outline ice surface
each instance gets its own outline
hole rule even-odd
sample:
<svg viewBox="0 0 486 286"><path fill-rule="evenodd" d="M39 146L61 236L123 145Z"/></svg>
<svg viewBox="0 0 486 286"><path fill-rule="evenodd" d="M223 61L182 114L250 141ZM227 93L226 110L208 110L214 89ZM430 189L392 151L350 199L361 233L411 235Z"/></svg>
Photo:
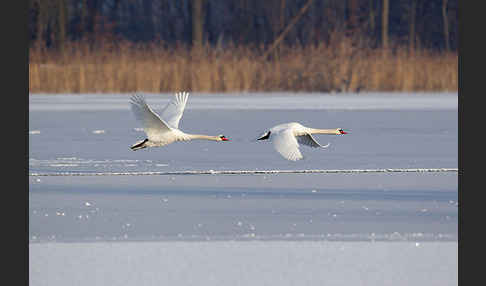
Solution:
<svg viewBox="0 0 486 286"><path fill-rule="evenodd" d="M456 110L458 103L457 93L362 93L358 94L292 93L280 93L246 93L224 94L205 94L198 93L190 95L185 110L197 109L214 110L228 109L233 110L292 110L296 109L305 110L434 110ZM36 111L46 110L53 111L58 110L62 111L73 110L81 111L120 110L129 110L128 100L131 94L83 94L79 95L65 94L48 95L40 94L29 95L29 111ZM174 94L144 94L149 105L160 111Z"/></svg>
<svg viewBox="0 0 486 286"><path fill-rule="evenodd" d="M457 97L453 94L386 94L340 95L304 94L296 96L285 94L259 94L227 96L211 95L191 96L180 127L189 132L227 135L231 142L213 142L197 141L172 144L162 148L150 148L134 152L128 147L143 136L129 108L128 95L100 95L31 95L30 100L29 129L43 131L29 139L29 173L56 174L143 174L147 176L118 176L73 178L31 177L29 202L31 211L29 233L33 241L67 241L121 238L134 239L198 239L207 235L224 239L239 239L250 235L262 239L274 237L308 238L325 236L366 240L374 233L373 239L389 239L395 232L408 239L418 232L427 240L457 240L457 206L448 202L457 202L457 172L429 173L393 173L385 170L457 170ZM325 128L340 127L351 132L343 136L315 136L321 143L332 142L331 148L320 150L302 147L305 160L290 162L281 158L271 145L254 140L262 131L284 121L298 121L308 126ZM279 172L321 170L321 174L285 174L257 173L272 170ZM163 106L168 95L148 95L148 101ZM233 227L238 221L258 226L255 232ZM98 202L98 210L86 210L85 202ZM225 175L235 169L248 174ZM127 231L119 227L128 222L133 226ZM332 170L348 170L350 173L336 174ZM340 110L344 107L356 106L358 110ZM67 215L60 217L54 214L61 211ZM386 109L368 109L379 105ZM106 131L93 135L92 130ZM263 111L260 106L273 106ZM189 177L176 174L196 174ZM202 172L211 175L196 175Z"/></svg>
<svg viewBox="0 0 486 286"><path fill-rule="evenodd" d="M423 174L409 173L339 174L219 175L157 176L42 177L42 182L37 182L31 176L29 202L29 237L32 242L59 241L201 240L208 238L221 240L270 239L305 240L325 239L332 240L372 240L457 241L457 173L437 173ZM65 212L64 217L53 216L57 212ZM129 229L122 227L127 223L132 224Z"/></svg>
<svg viewBox="0 0 486 286"><path fill-rule="evenodd" d="M158 242L124 243L117 242L103 243L63 243L29 244L29 286L91 285L146 285L201 285L220 286L233 285L314 285L318 286L325 285L333 286L350 285L439 286L458 285L457 242L381 242L271 241L254 241L244 242L221 241L217 242Z"/></svg>
<svg viewBox="0 0 486 286"><path fill-rule="evenodd" d="M274 94L195 95L190 97L180 127L187 132L225 135L233 141L175 143L165 147L133 151L128 147L145 136L129 110L128 95L111 94L69 95L29 95L29 128L36 136L29 136L29 172L47 174L71 173L84 174L105 174L101 176L29 176L29 285L457 285L458 193L458 157L457 94L395 94L377 93L353 95L301 94ZM256 142L257 135L277 124L292 121L318 128L342 128L350 133L343 136L315 136L321 144L332 143L328 149L319 150L301 147L305 160L294 162L283 160L268 142ZM169 95L148 94L147 101L159 112L167 102ZM257 173L266 170L328 170L320 173ZM226 174L232 170L247 170L249 174ZM365 170L361 172L336 173L331 170ZM111 173L146 174L142 176L125 175L110 176ZM440 169L453 171L423 172L419 169ZM180 175L201 170L207 174ZM405 169L411 172L375 171Z"/></svg>

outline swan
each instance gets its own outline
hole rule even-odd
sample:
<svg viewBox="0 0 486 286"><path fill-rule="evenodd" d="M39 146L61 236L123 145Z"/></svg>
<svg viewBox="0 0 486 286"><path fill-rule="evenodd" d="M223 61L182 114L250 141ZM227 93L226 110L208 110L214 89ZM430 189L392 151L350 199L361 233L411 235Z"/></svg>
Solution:
<svg viewBox="0 0 486 286"><path fill-rule="evenodd" d="M331 144L323 145L319 144L313 137L312 134L325 134L334 135L349 134L340 128L332 129L318 129L306 127L296 122L293 122L276 125L261 135L257 140L271 140L276 151L286 159L288 160L295 161L302 159L303 157L299 149L299 143L305 145L316 148L326 148Z"/></svg>
<svg viewBox="0 0 486 286"><path fill-rule="evenodd" d="M148 106L143 96L136 94L131 97L131 109L136 118L142 125L143 129L147 136L147 138L137 142L130 147L133 151L149 147L161 147L177 141L188 141L196 139L219 141L230 141L223 135L213 136L185 133L178 128L179 123L186 105L189 93L185 92L178 92L170 102L166 106L162 112L160 117Z"/></svg>

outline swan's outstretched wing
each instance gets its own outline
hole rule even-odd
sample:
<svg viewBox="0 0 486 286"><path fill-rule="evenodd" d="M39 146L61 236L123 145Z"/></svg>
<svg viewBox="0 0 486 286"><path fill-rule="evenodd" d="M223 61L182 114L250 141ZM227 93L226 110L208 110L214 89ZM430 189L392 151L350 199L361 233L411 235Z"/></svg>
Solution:
<svg viewBox="0 0 486 286"><path fill-rule="evenodd" d="M293 134L292 130L289 129L278 132L273 136L272 141L275 148L282 156L288 160L295 161L302 159L303 157L299 149L299 145L297 139Z"/></svg>
<svg viewBox="0 0 486 286"><path fill-rule="evenodd" d="M135 116L137 120L141 123L144 130L149 140L157 141L158 136L171 130L167 124L148 106L143 96L141 95L133 95L130 102L131 104L131 109Z"/></svg>
<svg viewBox="0 0 486 286"><path fill-rule="evenodd" d="M170 101L164 109L161 114L162 119L171 127L177 129L185 108L189 94L190 93L184 92L180 92L175 94L174 98Z"/></svg>
<svg viewBox="0 0 486 286"><path fill-rule="evenodd" d="M330 144L324 145L324 146L317 142L311 134L305 134L307 135L296 136L298 143L309 146L315 148L327 148Z"/></svg>

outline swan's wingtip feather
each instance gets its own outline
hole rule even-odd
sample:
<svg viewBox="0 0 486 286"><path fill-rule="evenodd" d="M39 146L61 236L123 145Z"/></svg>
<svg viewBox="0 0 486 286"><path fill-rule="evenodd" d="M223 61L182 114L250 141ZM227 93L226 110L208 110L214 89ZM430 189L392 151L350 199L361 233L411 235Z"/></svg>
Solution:
<svg viewBox="0 0 486 286"><path fill-rule="evenodd" d="M176 92L175 94L175 98L177 102L182 103L186 103L189 95L189 92L183 91L181 92Z"/></svg>
<svg viewBox="0 0 486 286"><path fill-rule="evenodd" d="M135 93L137 94L134 94L130 97L131 103L137 104L141 104L145 103L145 99L143 95L141 94Z"/></svg>

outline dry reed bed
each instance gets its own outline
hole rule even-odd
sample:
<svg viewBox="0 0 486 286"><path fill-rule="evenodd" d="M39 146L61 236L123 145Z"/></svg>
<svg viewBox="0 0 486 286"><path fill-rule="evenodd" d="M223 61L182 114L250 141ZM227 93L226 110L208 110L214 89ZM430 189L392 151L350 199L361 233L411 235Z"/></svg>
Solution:
<svg viewBox="0 0 486 286"><path fill-rule="evenodd" d="M406 49L396 49L392 52L356 47L345 41L331 47L323 45L311 47L281 47L278 58L263 60L259 51L246 47L210 48L211 47L169 49L153 46L136 46L125 44L92 49L84 45L69 45L63 53L48 51L38 48L30 48L29 75L29 93L80 93L103 92L123 93L128 92L170 92L182 90L205 92L276 91L340 92L371 91L458 91L458 60L457 53L434 53L426 51L417 51L411 55Z"/></svg>

